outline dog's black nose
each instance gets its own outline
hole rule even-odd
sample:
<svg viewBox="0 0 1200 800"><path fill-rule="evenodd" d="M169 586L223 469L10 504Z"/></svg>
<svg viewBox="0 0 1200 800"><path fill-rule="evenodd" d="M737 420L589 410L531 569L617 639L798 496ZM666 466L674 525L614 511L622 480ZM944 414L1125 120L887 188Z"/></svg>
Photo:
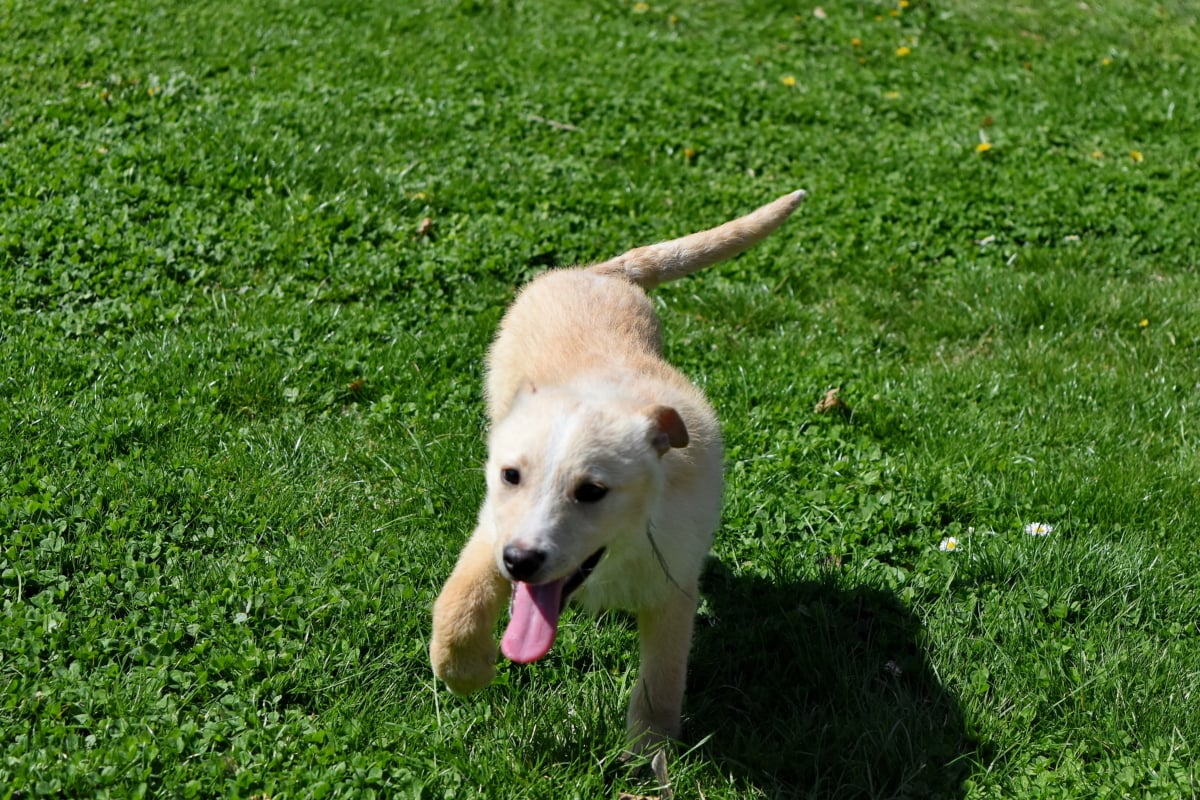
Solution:
<svg viewBox="0 0 1200 800"><path fill-rule="evenodd" d="M523 548L510 544L503 549L503 562L511 578L518 581L527 581L535 575L546 559L546 554L543 550Z"/></svg>

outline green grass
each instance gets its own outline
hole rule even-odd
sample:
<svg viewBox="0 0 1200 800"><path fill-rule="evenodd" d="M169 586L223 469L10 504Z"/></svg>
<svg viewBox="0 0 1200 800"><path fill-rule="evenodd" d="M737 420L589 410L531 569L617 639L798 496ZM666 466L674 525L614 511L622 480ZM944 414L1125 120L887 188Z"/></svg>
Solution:
<svg viewBox="0 0 1200 800"><path fill-rule="evenodd" d="M722 417L728 444L726 508L701 606L681 753L670 764L677 797L953 798L1195 797L1200 791L1200 452L1200 98L1198 9L1186 2L1037 3L1005 8L972 0L813 6L751 0L642 5L551 1L92 3L0 0L0 441L0 797L609 797L660 792L619 761L636 634L627 618L570 615L553 654L534 667L503 666L494 686L464 701L435 685L426 660L430 604L472 525L482 489L481 357L512 289L548 265L584 262L720 222L798 186L811 197L786 228L746 256L658 292L670 359L704 386ZM837 386L851 413L817 416L813 404ZM1023 533L1031 521L1055 526L1044 539Z"/></svg>

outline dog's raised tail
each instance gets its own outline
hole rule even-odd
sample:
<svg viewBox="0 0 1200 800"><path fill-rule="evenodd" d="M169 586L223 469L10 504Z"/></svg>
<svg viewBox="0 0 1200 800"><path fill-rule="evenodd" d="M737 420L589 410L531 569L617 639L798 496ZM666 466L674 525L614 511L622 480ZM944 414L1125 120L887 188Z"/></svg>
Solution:
<svg viewBox="0 0 1200 800"><path fill-rule="evenodd" d="M711 229L668 241L637 248L589 268L589 272L622 277L646 289L677 279L734 256L758 243L782 224L806 196L805 190L797 190L759 208L751 213Z"/></svg>

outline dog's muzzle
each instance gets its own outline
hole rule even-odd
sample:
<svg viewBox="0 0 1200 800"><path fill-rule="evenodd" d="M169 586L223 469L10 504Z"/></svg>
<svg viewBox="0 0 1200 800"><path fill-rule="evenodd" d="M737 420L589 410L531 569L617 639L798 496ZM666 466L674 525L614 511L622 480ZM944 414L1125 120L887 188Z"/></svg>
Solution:
<svg viewBox="0 0 1200 800"><path fill-rule="evenodd" d="M519 580L515 582L510 613L510 620L501 642L501 650L505 656L518 663L530 663L539 659L548 652L556 637L558 620L571 594L581 586L599 563L605 551L601 548L591 555L569 576L542 583L535 583ZM519 574L536 573L545 561L545 554L540 552L533 556L510 546L505 548L503 555L506 569Z"/></svg>
<svg viewBox="0 0 1200 800"><path fill-rule="evenodd" d="M605 553L605 548L601 548L583 562L579 568L568 579L563 589L562 607L564 607L571 593L578 589L594 570Z"/></svg>

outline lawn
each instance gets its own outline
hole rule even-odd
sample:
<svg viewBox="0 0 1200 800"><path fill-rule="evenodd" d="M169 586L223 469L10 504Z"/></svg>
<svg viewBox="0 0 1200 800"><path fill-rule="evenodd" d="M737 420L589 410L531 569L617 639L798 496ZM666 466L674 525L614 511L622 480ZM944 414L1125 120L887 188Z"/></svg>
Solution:
<svg viewBox="0 0 1200 800"><path fill-rule="evenodd" d="M826 4L723 0L659 3L498 0L116 2L0 1L0 797L497 798L1040 798L1197 797L1200 778L1200 8L1183 0L990 4L969 0ZM473 524L483 486L482 356L513 289L549 265L587 262L724 221L798 187L810 198L776 235L740 258L656 291L669 358L705 389L724 422L727 505L705 581L681 744L669 763L670 790L621 760L624 711L636 667L636 632L626 616L569 613L552 654L534 666L503 665L492 687L463 700L435 683L428 664L429 608ZM819 414L814 405L836 387L844 406Z"/></svg>

